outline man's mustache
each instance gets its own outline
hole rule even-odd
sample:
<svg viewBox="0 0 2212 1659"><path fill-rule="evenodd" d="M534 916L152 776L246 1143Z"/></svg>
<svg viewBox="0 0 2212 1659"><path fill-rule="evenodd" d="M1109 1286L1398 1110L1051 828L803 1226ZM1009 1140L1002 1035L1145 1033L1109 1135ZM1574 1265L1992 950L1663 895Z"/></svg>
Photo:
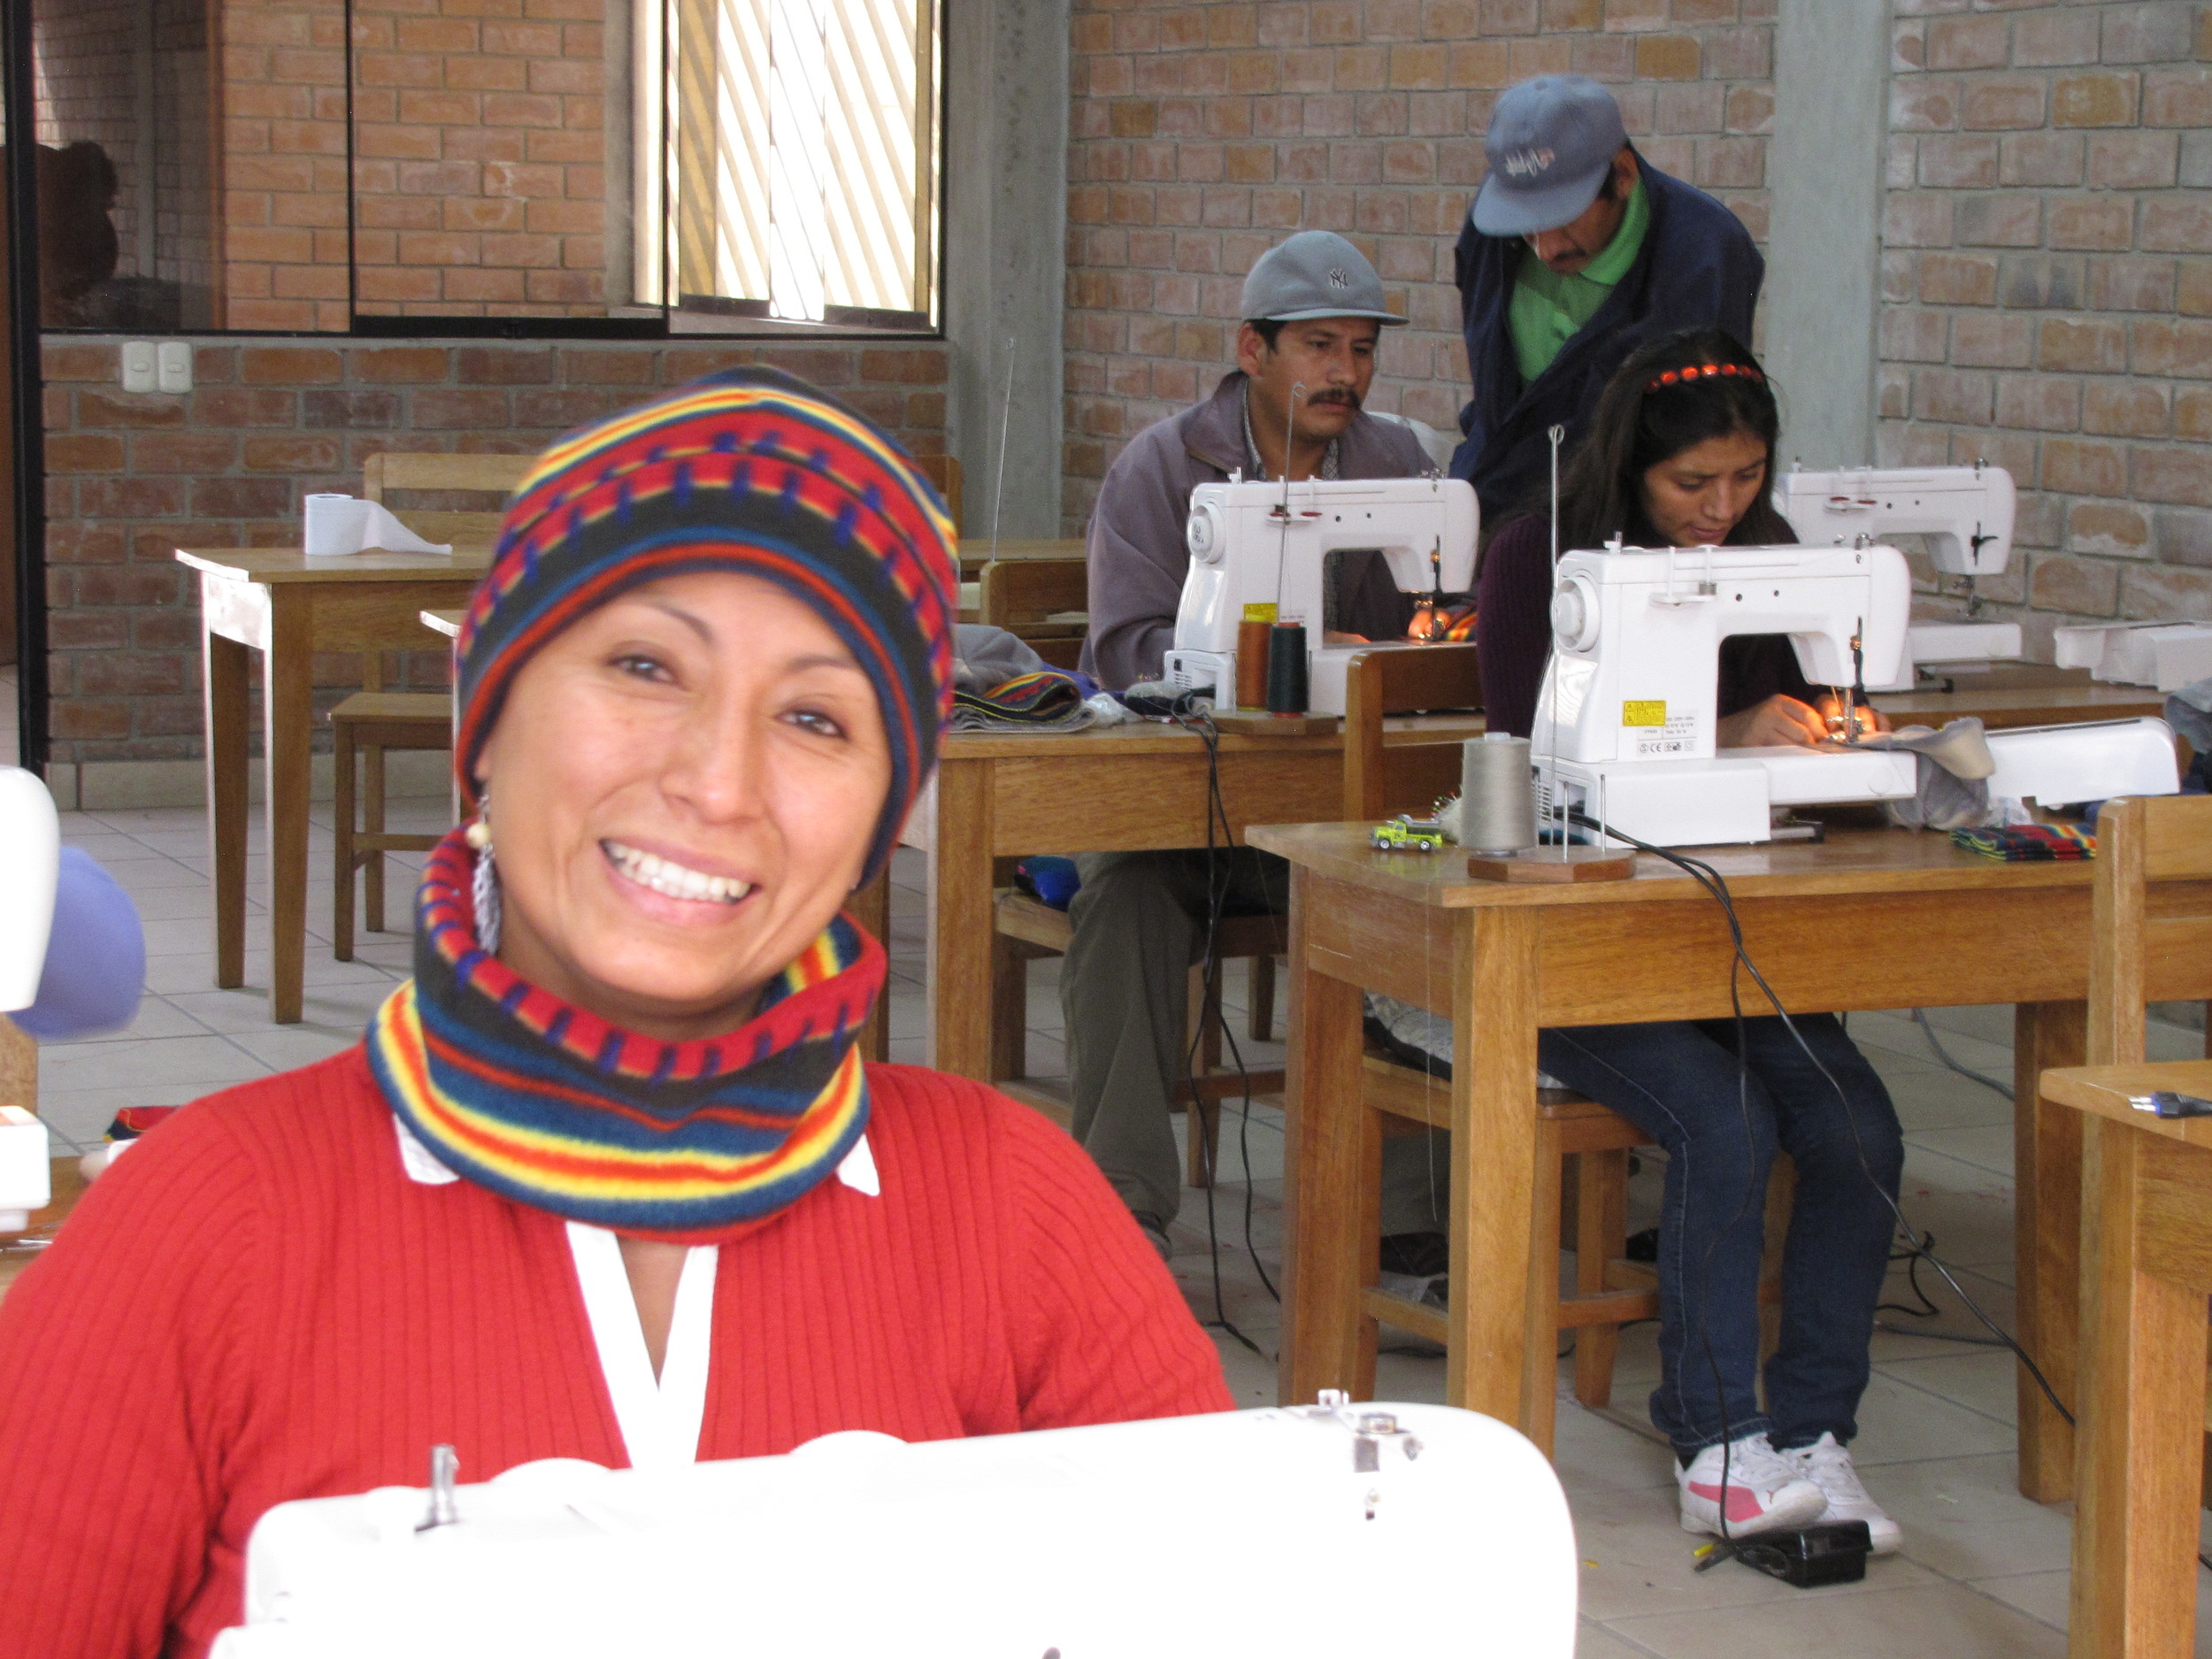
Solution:
<svg viewBox="0 0 2212 1659"><path fill-rule="evenodd" d="M1348 390L1318 393L1307 400L1310 406L1343 405L1357 412L1363 406L1363 402L1357 393Z"/></svg>

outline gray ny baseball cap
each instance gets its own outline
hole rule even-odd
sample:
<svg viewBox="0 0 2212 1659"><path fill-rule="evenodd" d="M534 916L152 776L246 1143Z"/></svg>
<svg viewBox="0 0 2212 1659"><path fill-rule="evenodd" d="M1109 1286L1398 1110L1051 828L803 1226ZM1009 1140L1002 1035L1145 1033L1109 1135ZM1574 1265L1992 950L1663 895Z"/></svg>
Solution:
<svg viewBox="0 0 2212 1659"><path fill-rule="evenodd" d="M1620 110L1612 95L1599 82L1581 75L1540 76L1509 88L1499 100L1485 137L1488 172L1471 210L1474 228L1486 236L1518 236L1555 229L1574 220L1594 203L1615 157L1627 141Z"/></svg>
<svg viewBox="0 0 2212 1659"><path fill-rule="evenodd" d="M1386 326L1403 324L1407 319L1387 311L1382 284L1371 265L1349 241L1332 232L1314 230L1298 233L1266 252L1253 265L1242 289L1240 317L1250 321L1291 321L1341 317L1371 319Z"/></svg>

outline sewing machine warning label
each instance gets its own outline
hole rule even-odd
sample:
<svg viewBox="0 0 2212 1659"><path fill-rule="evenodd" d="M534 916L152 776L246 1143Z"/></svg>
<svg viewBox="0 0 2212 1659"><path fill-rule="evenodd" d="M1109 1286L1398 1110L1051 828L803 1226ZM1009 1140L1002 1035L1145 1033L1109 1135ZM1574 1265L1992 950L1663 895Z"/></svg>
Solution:
<svg viewBox="0 0 2212 1659"><path fill-rule="evenodd" d="M1671 716L1664 700L1628 700L1623 703L1622 726L1634 730L1632 754L1640 757L1685 755L1693 752L1695 743L1695 715L1679 711Z"/></svg>

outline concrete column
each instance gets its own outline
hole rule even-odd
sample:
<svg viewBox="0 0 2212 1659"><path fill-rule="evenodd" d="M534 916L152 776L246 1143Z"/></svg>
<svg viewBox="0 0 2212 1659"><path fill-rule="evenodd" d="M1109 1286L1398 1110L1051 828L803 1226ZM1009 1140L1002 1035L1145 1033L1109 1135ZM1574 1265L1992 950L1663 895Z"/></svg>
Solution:
<svg viewBox="0 0 2212 1659"><path fill-rule="evenodd" d="M1055 537L1060 525L1064 366L1063 334L1071 13L1069 0L944 0L944 324L951 351L947 442L964 466L964 534L990 534L1002 427L1006 434L1001 534L1008 537ZM1011 368L1010 420L1005 406Z"/></svg>
<svg viewBox="0 0 2212 1659"><path fill-rule="evenodd" d="M1766 166L1771 212L1762 306L1766 359L1785 396L1784 465L1795 457L1810 468L1864 464L1874 461L1882 180L1891 47L1892 0L1779 0L1774 53L1775 114Z"/></svg>

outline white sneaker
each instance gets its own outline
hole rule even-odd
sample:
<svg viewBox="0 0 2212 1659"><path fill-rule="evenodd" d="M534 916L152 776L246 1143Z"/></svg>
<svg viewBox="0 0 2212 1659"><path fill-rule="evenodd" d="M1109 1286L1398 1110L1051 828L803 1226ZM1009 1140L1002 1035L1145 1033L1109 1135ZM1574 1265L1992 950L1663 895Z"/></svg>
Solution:
<svg viewBox="0 0 2212 1659"><path fill-rule="evenodd" d="M1728 1535L1739 1537L1808 1524L1828 1505L1827 1494L1802 1472L1796 1461L1775 1451L1764 1432L1740 1439L1727 1446L1715 1444L1703 1448L1686 1467L1678 1466L1681 1526L1686 1532L1720 1534L1724 1458Z"/></svg>
<svg viewBox="0 0 2212 1659"><path fill-rule="evenodd" d="M1825 1433L1814 1444L1779 1454L1824 1492L1828 1506L1816 1519L1820 1524L1857 1520L1867 1524L1874 1555L1894 1554L1901 1543L1901 1529L1871 1498L1859 1479L1847 1449L1837 1442L1832 1433Z"/></svg>

